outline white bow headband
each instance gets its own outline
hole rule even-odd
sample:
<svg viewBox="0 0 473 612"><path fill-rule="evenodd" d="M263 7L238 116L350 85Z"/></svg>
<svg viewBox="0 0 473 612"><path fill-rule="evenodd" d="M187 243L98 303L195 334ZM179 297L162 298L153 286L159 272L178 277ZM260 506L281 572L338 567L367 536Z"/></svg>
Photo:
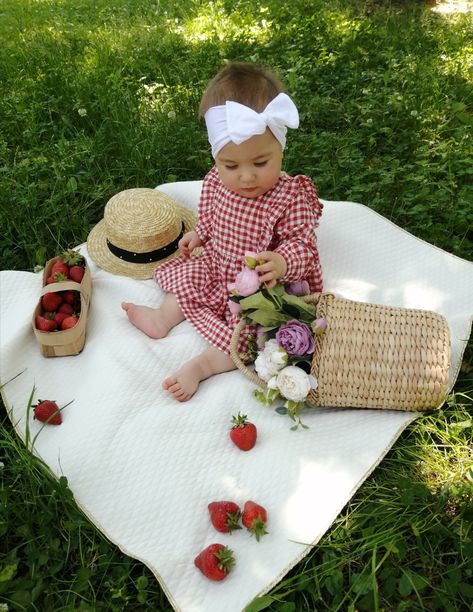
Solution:
<svg viewBox="0 0 473 612"><path fill-rule="evenodd" d="M286 93L280 93L267 105L263 112L259 113L244 105L233 101L228 101L223 105L215 106L208 109L204 116L207 128L208 138L212 148L212 154L214 158L223 147L230 142L240 144L255 135L263 134L268 127L280 144L283 150L285 148L287 127L296 129L299 124L299 117L297 109L294 103Z"/></svg>

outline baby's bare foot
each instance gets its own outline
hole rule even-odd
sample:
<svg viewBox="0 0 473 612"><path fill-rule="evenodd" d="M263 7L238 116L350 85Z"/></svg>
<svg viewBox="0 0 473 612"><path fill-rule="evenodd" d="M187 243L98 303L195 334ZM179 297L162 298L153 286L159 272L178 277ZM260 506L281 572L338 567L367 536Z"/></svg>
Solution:
<svg viewBox="0 0 473 612"><path fill-rule="evenodd" d="M202 371L200 365L194 361L191 361L185 364L174 374L165 379L162 384L163 389L169 391L178 401L182 402L187 401L191 398L198 388L199 384L202 379Z"/></svg>
<svg viewBox="0 0 473 612"><path fill-rule="evenodd" d="M121 305L123 309L126 313L130 322L136 327L150 337L154 339L159 339L165 337L172 327L163 316L159 308L155 308L123 302Z"/></svg>

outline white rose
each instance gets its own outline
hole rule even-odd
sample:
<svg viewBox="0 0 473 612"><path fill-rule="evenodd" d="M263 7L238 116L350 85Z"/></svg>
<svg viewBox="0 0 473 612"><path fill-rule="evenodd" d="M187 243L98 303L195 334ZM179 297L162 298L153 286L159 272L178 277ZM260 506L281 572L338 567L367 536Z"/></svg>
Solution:
<svg viewBox="0 0 473 612"><path fill-rule="evenodd" d="M261 378L266 382L272 377L278 373L281 367L273 363L264 352L260 352L257 357L254 363L256 371Z"/></svg>
<svg viewBox="0 0 473 612"><path fill-rule="evenodd" d="M279 371L277 377L276 384L282 396L297 403L305 399L313 385L311 378L304 370L296 366L288 366Z"/></svg>
<svg viewBox="0 0 473 612"><path fill-rule="evenodd" d="M275 339L270 339L265 343L263 351L258 353L258 355L254 363L256 371L261 378L266 382L273 376L277 374L285 365L287 361L287 354L285 350L281 348Z"/></svg>

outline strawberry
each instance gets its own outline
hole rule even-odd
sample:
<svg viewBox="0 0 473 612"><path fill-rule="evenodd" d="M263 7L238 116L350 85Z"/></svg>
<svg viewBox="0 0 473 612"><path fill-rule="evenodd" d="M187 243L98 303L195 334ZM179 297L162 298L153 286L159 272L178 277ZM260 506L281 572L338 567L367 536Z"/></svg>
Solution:
<svg viewBox="0 0 473 612"><path fill-rule="evenodd" d="M47 278L46 284L57 283L63 282L67 280L68 280L68 276L64 275L62 272L56 272L52 274Z"/></svg>
<svg viewBox="0 0 473 612"><path fill-rule="evenodd" d="M43 422L54 425L58 425L62 423L62 418L57 404L55 401L47 400L39 400L37 405L34 408L34 418Z"/></svg>
<svg viewBox="0 0 473 612"><path fill-rule="evenodd" d="M261 539L262 536L268 533L265 528L267 520L267 512L264 507L250 500L245 502L242 517L242 523L249 531L255 535L257 542Z"/></svg>
<svg viewBox="0 0 473 612"><path fill-rule="evenodd" d="M257 434L257 430L254 424L253 424L247 420L247 416L238 413L238 415L232 417L233 428L230 431L230 438L238 448L244 451L247 451L253 448L256 442Z"/></svg>
<svg viewBox="0 0 473 612"><path fill-rule="evenodd" d="M62 321L61 326L61 330L69 329L73 327L77 324L79 319L78 317L74 315L70 315Z"/></svg>
<svg viewBox="0 0 473 612"><path fill-rule="evenodd" d="M71 303L63 303L58 307L58 312L63 313L70 315L74 314L74 309ZM70 293L68 292L63 292L66 293Z"/></svg>
<svg viewBox="0 0 473 612"><path fill-rule="evenodd" d="M85 273L85 268L79 265L75 265L70 268L69 273L69 278L74 281L80 283L82 280Z"/></svg>
<svg viewBox="0 0 473 612"><path fill-rule="evenodd" d="M43 310L47 312L52 312L56 311L62 302L61 296L53 292L48 293L44 294L41 301Z"/></svg>
<svg viewBox="0 0 473 612"><path fill-rule="evenodd" d="M216 530L225 533L230 533L234 530L242 528L238 523L241 514L239 506L235 503L231 501L220 501L218 502L211 502L208 506L211 521Z"/></svg>
<svg viewBox="0 0 473 612"><path fill-rule="evenodd" d="M61 328L63 320L69 317L70 316L68 313L62 312L57 312L54 317L54 320L60 328Z"/></svg>
<svg viewBox="0 0 473 612"><path fill-rule="evenodd" d="M60 256L61 261L71 267L72 266L79 265L84 266L85 262L85 258L76 250L71 249L63 252Z"/></svg>
<svg viewBox="0 0 473 612"><path fill-rule="evenodd" d="M209 579L219 581L224 579L234 563L233 551L221 544L218 543L210 545L198 554L194 561L195 566Z"/></svg>
<svg viewBox="0 0 473 612"><path fill-rule="evenodd" d="M64 302L71 305L74 304L75 298L75 292L72 290L69 290L61 292L62 296Z"/></svg>
<svg viewBox="0 0 473 612"><path fill-rule="evenodd" d="M57 260L52 266L50 272L50 276L54 276L59 273L63 275L66 279L69 275L69 266L61 260Z"/></svg>
<svg viewBox="0 0 473 612"><path fill-rule="evenodd" d="M35 325L38 330L48 332L53 331L57 329L57 325L56 321L47 318L41 315L37 315L35 318Z"/></svg>

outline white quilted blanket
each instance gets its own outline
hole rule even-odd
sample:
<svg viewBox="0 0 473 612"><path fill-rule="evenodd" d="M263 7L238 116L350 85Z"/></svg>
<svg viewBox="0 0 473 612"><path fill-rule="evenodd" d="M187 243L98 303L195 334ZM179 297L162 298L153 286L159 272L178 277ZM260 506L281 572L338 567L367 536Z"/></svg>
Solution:
<svg viewBox="0 0 473 612"><path fill-rule="evenodd" d="M354 492L386 454L400 433L417 415L392 411L319 409L306 411L303 419L310 429L291 432L288 419L261 405L252 397L252 384L237 371L222 374L202 383L197 395L182 405L161 389L161 380L204 347L204 340L184 321L165 340L151 340L130 325L119 305L122 299L157 306L163 295L152 281L137 281L105 273L92 264L93 292L85 349L78 357L42 358L29 322L40 292L41 274L1 271L1 383L27 370L3 388L3 396L19 435L25 438L25 410L30 392L36 384L35 398L54 398L61 405L74 400L64 411L61 427L43 427L34 448L56 475L65 475L79 505L94 524L126 553L142 561L154 572L174 608L186 612L239 611L278 582L324 534ZM447 317L452 333L453 357L450 379L453 386L470 331L473 312L473 265L418 240L362 205L346 202L326 202L318 237L327 290L351 299L438 311ZM268 509L268 534L258 543L244 529L229 535L217 533L210 524L207 509L209 501L231 499L242 505L250 498ZM222 583L209 582L193 565L195 555L214 541L229 545L235 553L236 567ZM259 439L252 452L240 452L228 439L231 415L242 410L258 427ZM170 184L158 187L188 206L196 208L201 181ZM39 431L40 424L32 419L29 424L32 437Z"/></svg>

